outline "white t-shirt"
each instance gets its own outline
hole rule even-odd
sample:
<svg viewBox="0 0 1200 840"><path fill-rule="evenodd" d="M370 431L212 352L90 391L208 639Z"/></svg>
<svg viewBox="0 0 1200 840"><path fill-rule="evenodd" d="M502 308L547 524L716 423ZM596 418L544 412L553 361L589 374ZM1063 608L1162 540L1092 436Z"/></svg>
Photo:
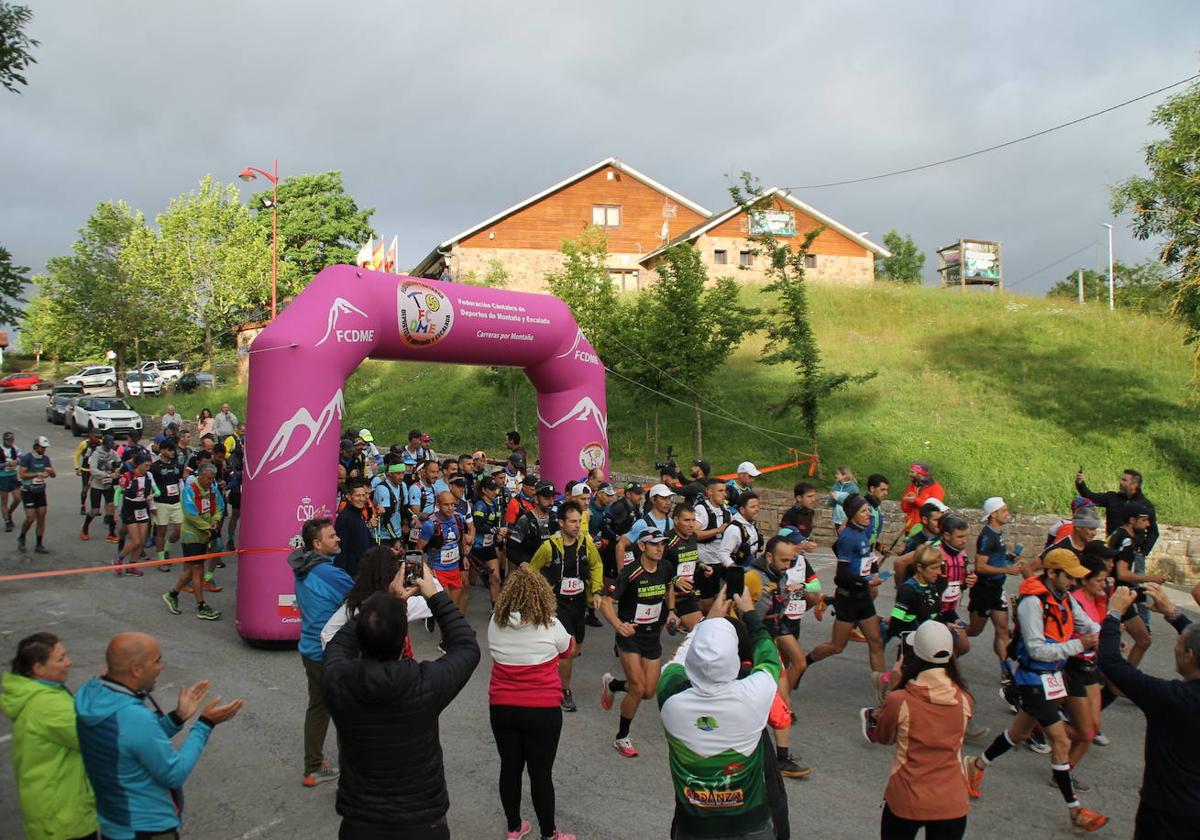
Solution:
<svg viewBox="0 0 1200 840"><path fill-rule="evenodd" d="M349 620L346 604L344 602L329 619L320 634L320 642L323 650L334 636ZM414 595L407 600L407 619L410 624L433 616L425 598L419 595ZM440 583L435 579L435 586L440 592L443 588Z"/></svg>

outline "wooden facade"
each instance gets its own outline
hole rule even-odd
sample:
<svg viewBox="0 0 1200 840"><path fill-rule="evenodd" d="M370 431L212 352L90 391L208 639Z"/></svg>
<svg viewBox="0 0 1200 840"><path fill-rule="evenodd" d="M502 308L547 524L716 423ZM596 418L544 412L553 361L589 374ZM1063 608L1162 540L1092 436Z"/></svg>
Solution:
<svg viewBox="0 0 1200 840"><path fill-rule="evenodd" d="M849 257L868 257L872 254L867 248L834 229L828 226L815 239L810 249L810 253L819 255ZM772 201L772 210L791 213L795 219L796 233L794 237L778 237L779 242L788 242L796 250L810 231L819 227L823 224L779 197ZM741 211L705 232L710 238L745 239L749 237L749 219L745 212Z"/></svg>

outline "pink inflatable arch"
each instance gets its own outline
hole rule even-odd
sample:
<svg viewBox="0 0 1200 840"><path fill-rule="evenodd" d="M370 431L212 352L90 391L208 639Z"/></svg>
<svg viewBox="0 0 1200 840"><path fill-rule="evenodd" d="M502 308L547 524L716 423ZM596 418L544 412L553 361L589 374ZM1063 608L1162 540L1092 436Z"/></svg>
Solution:
<svg viewBox="0 0 1200 840"><path fill-rule="evenodd" d="M608 449L604 367L563 302L551 296L490 289L373 272L340 265L327 268L256 338L250 349L247 435L240 548L250 550L286 547L308 517L335 514L338 443L345 410L343 388L346 377L366 358L522 367L537 391L540 472L558 488L596 466L607 469ZM244 554L238 565L237 628L242 637L258 641L294 640L300 636L292 575L283 553ZM421 406L409 406L409 416L421 417ZM471 428L471 417L460 417L462 428Z"/></svg>

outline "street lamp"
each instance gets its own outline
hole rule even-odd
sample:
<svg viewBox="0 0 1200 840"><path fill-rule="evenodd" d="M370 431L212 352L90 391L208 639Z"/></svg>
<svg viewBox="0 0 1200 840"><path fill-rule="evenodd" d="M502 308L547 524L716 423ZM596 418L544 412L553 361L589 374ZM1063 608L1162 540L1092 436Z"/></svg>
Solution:
<svg viewBox="0 0 1200 840"><path fill-rule="evenodd" d="M1114 308L1114 285L1113 240L1113 225L1109 223L1103 223L1103 226L1107 228L1108 242L1108 263L1109 308L1112 312Z"/></svg>
<svg viewBox="0 0 1200 840"><path fill-rule="evenodd" d="M277 238L278 204L277 194L278 188L278 162L276 158L273 163L273 172L269 173L261 169L253 167L246 167L239 175L240 179L247 182L254 180L257 175L261 175L272 183L273 187L271 204L273 213L272 224L272 274L271 297L271 319L276 318L277 300L277 279L278 257Z"/></svg>

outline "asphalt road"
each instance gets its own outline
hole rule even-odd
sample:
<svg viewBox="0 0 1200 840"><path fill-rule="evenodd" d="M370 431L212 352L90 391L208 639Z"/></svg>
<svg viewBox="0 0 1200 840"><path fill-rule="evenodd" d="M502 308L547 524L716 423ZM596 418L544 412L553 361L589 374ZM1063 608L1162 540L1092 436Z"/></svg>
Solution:
<svg viewBox="0 0 1200 840"><path fill-rule="evenodd" d="M186 786L185 835L214 838L319 838L336 837L335 784L307 790L300 785L305 681L298 653L250 648L237 636L232 615L236 592L234 563L217 574L226 591L208 599L228 616L213 623L169 614L159 598L172 578L150 569L142 579L100 573L0 584L0 658L7 662L19 637L45 629L62 637L75 663L68 683L73 690L99 671L108 638L123 630L142 630L158 637L168 664L155 694L164 708L172 708L180 685L207 678L220 696L245 698L245 709L235 721L219 726ZM598 707L599 677L606 670L620 671L611 651L612 631L592 629L574 673L580 712L566 717L556 768L559 826L584 838L665 838L672 810L665 744L654 703L644 704L631 732L641 756L629 761L611 749L618 714ZM793 749L815 771L808 780L788 780L793 836L877 837L880 803L893 751L866 743L859 732L857 709L872 702L864 646L851 643L844 655L816 664L797 693ZM39 433L51 438L50 454L60 477L49 482L48 556L17 556L14 535L0 534L0 575L39 569L60 569L106 565L115 551L104 540L79 541L78 482L69 469L76 438L44 420L45 394L0 396L0 430L13 430L23 451ZM488 657L484 659L466 688L442 716L441 731L451 803L449 821L454 837L500 837L505 829L496 791L498 764L487 715ZM1070 833L1059 793L1049 785L1049 759L1020 748L1007 756L988 774L982 799L973 806L967 836L976 838L1049 837ZM1094 787L1083 801L1112 818L1101 836L1131 837L1142 767L1143 717L1133 705L1121 700L1107 711L1103 728L1114 741L1108 748L1094 747L1077 772ZM997 696L996 666L989 631L962 661L979 706L976 720L997 732L1011 719ZM19 821L11 762L10 721L0 719L0 836L17 837ZM1160 621L1145 666L1152 674L1171 675L1173 632ZM487 620L487 592L476 589L467 612L481 637ZM831 627L808 617L801 636L805 650L826 639ZM435 657L435 639L417 625L413 643L418 658ZM832 558L824 552L814 564L828 587L832 574ZM881 614L890 609L891 587L886 585L878 603ZM267 554L240 562L283 562ZM677 642L666 636L667 657ZM526 785L526 816L533 821ZM331 733L329 755L337 750Z"/></svg>

